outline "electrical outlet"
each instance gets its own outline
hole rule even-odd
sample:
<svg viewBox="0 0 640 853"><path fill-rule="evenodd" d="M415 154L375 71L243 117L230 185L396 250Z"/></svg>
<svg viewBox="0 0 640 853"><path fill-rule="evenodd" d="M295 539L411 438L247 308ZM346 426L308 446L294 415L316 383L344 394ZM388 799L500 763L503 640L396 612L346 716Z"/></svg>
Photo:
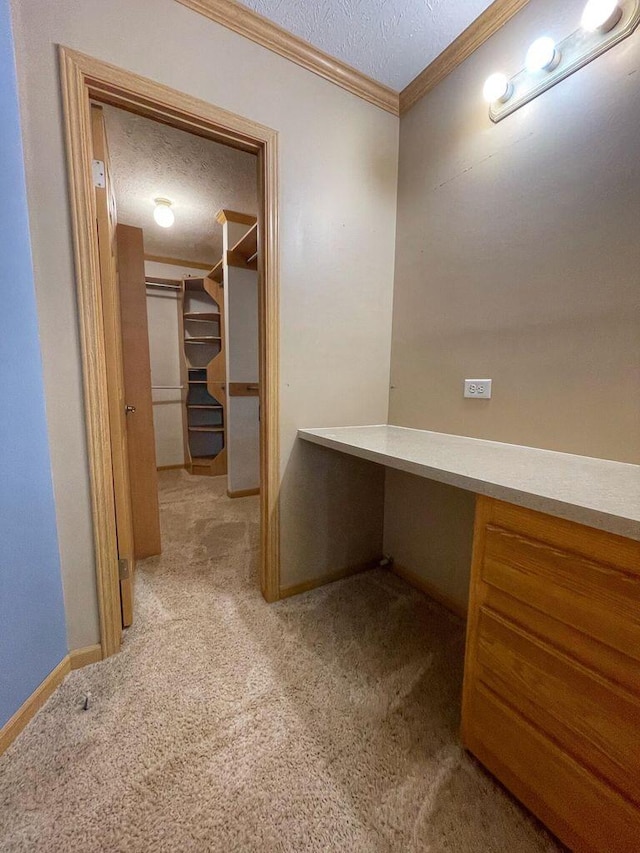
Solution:
<svg viewBox="0 0 640 853"><path fill-rule="evenodd" d="M466 379L464 382L464 397L467 398L490 399L491 397L492 379Z"/></svg>

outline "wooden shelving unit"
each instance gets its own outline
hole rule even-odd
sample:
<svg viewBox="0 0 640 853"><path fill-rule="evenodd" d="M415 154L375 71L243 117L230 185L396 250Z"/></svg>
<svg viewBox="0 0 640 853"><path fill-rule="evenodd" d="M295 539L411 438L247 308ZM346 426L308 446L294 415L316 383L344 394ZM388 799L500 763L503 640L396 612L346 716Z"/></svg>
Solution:
<svg viewBox="0 0 640 853"><path fill-rule="evenodd" d="M224 341L224 299L221 284L208 275L201 278L188 278L183 280L181 319L185 376L188 389L183 411L186 450L190 473L211 476L227 474L225 425L226 383Z"/></svg>
<svg viewBox="0 0 640 853"><path fill-rule="evenodd" d="M190 312L183 314L183 319L192 322L208 322L213 320L218 321L220 317L220 312L206 312Z"/></svg>
<svg viewBox="0 0 640 853"><path fill-rule="evenodd" d="M257 270L258 243L258 226L256 222L247 232L227 253L227 264L253 270Z"/></svg>
<svg viewBox="0 0 640 853"><path fill-rule="evenodd" d="M219 284L223 284L223 277L224 273L223 268L223 259L220 260L213 268L208 274L208 277Z"/></svg>
<svg viewBox="0 0 640 853"><path fill-rule="evenodd" d="M235 244L227 250L225 256L202 278L184 278L182 292L183 298L181 315L184 361L184 380L188 390L183 411L185 440L189 469L194 474L218 475L227 473L227 437L228 412L227 392L233 393L233 384L228 385L225 349L225 324L229 318L225 316L225 285L228 285L229 267L241 267L248 270L257 270L258 238L258 227L255 221ZM239 222L248 225L253 219L243 214Z"/></svg>

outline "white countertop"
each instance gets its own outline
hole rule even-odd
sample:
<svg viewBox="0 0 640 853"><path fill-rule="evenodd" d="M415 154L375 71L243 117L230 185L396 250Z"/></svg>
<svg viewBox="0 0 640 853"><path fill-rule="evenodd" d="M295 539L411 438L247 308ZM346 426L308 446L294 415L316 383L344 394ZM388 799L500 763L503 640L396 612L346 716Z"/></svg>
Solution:
<svg viewBox="0 0 640 853"><path fill-rule="evenodd" d="M588 457L428 431L385 425L361 426L297 430L300 439L407 472L635 539L640 540L640 466Z"/></svg>

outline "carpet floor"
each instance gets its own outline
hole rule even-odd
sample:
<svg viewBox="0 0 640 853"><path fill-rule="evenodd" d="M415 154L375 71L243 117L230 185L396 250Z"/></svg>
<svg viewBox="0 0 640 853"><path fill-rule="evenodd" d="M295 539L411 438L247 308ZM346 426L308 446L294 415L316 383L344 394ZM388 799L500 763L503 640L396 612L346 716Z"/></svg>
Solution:
<svg viewBox="0 0 640 853"><path fill-rule="evenodd" d="M128 851L263 851L269 853L420 851L462 853L540 853L560 850L556 842L460 748L458 735L464 637L463 623L386 571L377 570L268 606L257 589L258 498L227 499L224 478L190 478L184 471L161 474L162 556L140 563L136 584L136 618L119 655L71 674L0 761L0 851L15 851ZM89 710L81 707L90 693Z"/></svg>

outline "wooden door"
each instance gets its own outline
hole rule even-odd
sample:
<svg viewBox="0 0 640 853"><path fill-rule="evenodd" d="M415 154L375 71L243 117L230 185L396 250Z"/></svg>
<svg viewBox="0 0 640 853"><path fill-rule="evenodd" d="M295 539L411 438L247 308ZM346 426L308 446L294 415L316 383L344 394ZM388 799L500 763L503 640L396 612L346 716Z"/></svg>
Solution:
<svg viewBox="0 0 640 853"><path fill-rule="evenodd" d="M102 107L91 105L91 116L93 159L101 164L98 170L100 175L94 176L103 314L105 335L110 429L118 549L122 619L123 627L130 626L133 618L133 577L135 565L130 485L129 481L126 412L123 369L119 295L117 279L116 231L117 219L114 193L109 171L109 155Z"/></svg>
<svg viewBox="0 0 640 853"><path fill-rule="evenodd" d="M135 559L140 559L159 554L161 549L157 472L151 386L151 376L145 282L143 235L142 229L118 223L116 232L125 399L128 405L136 408L127 418L128 459Z"/></svg>

